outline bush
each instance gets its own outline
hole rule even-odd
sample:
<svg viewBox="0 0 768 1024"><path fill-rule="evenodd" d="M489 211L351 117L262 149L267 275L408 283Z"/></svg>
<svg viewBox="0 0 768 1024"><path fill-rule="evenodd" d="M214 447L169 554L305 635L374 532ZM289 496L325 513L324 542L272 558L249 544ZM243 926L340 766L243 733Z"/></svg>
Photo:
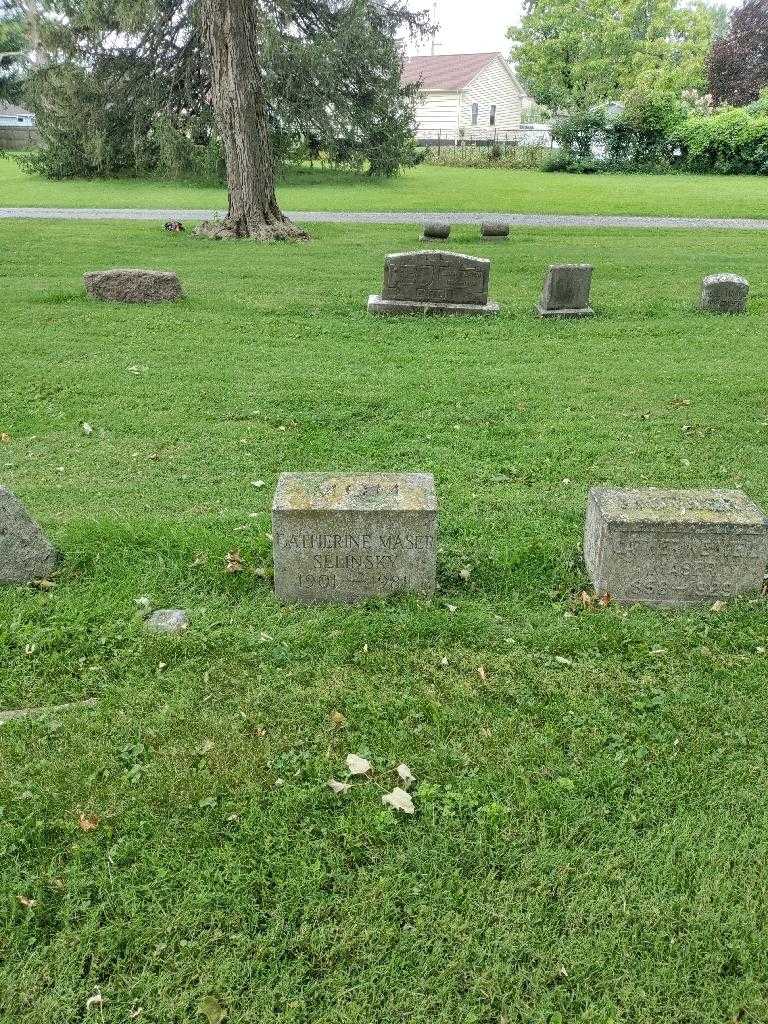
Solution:
<svg viewBox="0 0 768 1024"><path fill-rule="evenodd" d="M684 169L696 173L768 175L768 115L760 106L757 113L751 113L748 107L724 110L710 117L692 116L676 130L676 138L681 154L680 160Z"/></svg>
<svg viewBox="0 0 768 1024"><path fill-rule="evenodd" d="M598 173L605 168L600 162L592 158L585 158L560 150L551 152L543 162L542 169L547 172L558 172L584 174Z"/></svg>
<svg viewBox="0 0 768 1024"><path fill-rule="evenodd" d="M667 169L672 165L677 144L676 131L687 118L687 111L681 99L675 94L670 92L637 90L627 97L623 112L607 126L604 134L605 142L605 158L612 170L631 171L655 171Z"/></svg>
<svg viewBox="0 0 768 1024"><path fill-rule="evenodd" d="M606 113L601 107L585 111L576 111L556 119L552 129L552 138L562 149L568 155L586 162L592 162L594 151L604 148L607 125Z"/></svg>

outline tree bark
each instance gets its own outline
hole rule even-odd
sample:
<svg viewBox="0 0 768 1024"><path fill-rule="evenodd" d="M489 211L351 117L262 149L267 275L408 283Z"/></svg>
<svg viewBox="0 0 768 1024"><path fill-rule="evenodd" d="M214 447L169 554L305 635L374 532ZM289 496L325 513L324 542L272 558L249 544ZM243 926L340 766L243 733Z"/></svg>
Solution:
<svg viewBox="0 0 768 1024"><path fill-rule="evenodd" d="M305 239L309 236L282 214L276 198L274 160L269 131L261 68L260 40L261 36L261 15L257 0L202 0L200 9L203 32L210 60L214 111L224 147L229 194L228 214L223 221L207 221L200 225L198 233L214 238L249 238L261 241Z"/></svg>

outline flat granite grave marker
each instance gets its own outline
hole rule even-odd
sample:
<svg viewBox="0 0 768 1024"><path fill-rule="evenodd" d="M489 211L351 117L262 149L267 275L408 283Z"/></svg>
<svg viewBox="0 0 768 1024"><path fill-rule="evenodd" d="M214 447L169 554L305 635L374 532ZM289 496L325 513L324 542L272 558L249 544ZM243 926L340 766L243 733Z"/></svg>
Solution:
<svg viewBox="0 0 768 1024"><path fill-rule="evenodd" d="M427 596L434 593L436 580L437 502L433 475L376 473L366 474L284 473L278 481L272 509L275 594L285 603L309 604L335 602L354 603L399 592L414 592Z"/></svg>
<svg viewBox="0 0 768 1024"><path fill-rule="evenodd" d="M426 250L418 252L391 254L385 257L384 283L381 295L369 296L368 311L377 314L457 314L486 315L498 313L499 305L488 301L490 261L461 254L439 251Z"/></svg>
<svg viewBox="0 0 768 1024"><path fill-rule="evenodd" d="M593 266L584 264L572 264L568 265L553 265L549 269L540 300L536 310L541 317L566 317L577 318L594 316L594 311L590 305L590 294Z"/></svg>
<svg viewBox="0 0 768 1024"><path fill-rule="evenodd" d="M740 490L664 490L652 488L629 490L594 488L589 493L584 542L585 561L596 592L601 595L610 594L618 603L640 603L658 606L677 606L732 597L761 590L768 557L768 523L762 510Z"/></svg>
<svg viewBox="0 0 768 1024"><path fill-rule="evenodd" d="M27 583L48 578L54 569L58 558L57 553L28 513L21 501L7 489L0 487L0 583Z"/></svg>
<svg viewBox="0 0 768 1024"><path fill-rule="evenodd" d="M138 269L116 269L90 272L83 275L87 294L91 298L108 302L153 303L183 299L183 292L179 278L175 272Z"/></svg>
<svg viewBox="0 0 768 1024"><path fill-rule="evenodd" d="M747 299L749 291L749 282L744 278L734 274L716 274L704 278L702 282L700 304L700 309L709 312L731 314L740 314L746 311Z"/></svg>
<svg viewBox="0 0 768 1024"><path fill-rule="evenodd" d="M428 222L423 227L422 240L436 239L441 240L445 240L449 238L451 230L451 225L446 223Z"/></svg>

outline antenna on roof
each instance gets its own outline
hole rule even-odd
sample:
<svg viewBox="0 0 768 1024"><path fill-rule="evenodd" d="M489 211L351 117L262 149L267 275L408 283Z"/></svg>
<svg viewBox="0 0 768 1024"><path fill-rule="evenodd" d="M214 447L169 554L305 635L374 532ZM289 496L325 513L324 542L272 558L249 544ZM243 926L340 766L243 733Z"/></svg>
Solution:
<svg viewBox="0 0 768 1024"><path fill-rule="evenodd" d="M438 5L437 0L434 1L432 12L432 19L435 30L438 26L437 18L438 16ZM435 34L433 34L431 40L431 51L430 49L431 56L435 56L437 44Z"/></svg>

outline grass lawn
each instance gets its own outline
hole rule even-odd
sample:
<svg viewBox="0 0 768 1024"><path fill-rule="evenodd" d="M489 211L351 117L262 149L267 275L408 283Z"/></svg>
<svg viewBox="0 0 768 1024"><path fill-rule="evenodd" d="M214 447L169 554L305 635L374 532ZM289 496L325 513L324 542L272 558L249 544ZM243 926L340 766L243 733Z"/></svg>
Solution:
<svg viewBox="0 0 768 1024"><path fill-rule="evenodd" d="M325 170L291 171L280 186L279 197L284 209L300 211L457 211L712 217L768 218L768 193L764 178L679 175L613 175L583 176L526 171L486 170L418 166L389 181L373 181L364 176ZM14 159L0 160L0 206L193 208L226 211L226 191L183 183L136 180L99 180L51 181L26 175Z"/></svg>
<svg viewBox="0 0 768 1024"><path fill-rule="evenodd" d="M151 224L0 223L4 349L0 396L0 481L20 496L65 555L55 590L0 589L0 709L100 698L96 708L12 722L0 728L0 999L3 1024L76 1024L97 991L105 1001L86 1016L107 1024L193 1022L205 997L212 1021L224 1007L232 1024L725 1024L768 1020L767 602L734 601L723 611L581 610L574 598L585 583L578 556L587 490L594 483L742 487L768 505L768 400L766 396L768 287L762 237L749 233L521 232L493 251L492 295L504 308L497 320L373 319L364 312L366 296L380 284L383 254L414 247L414 229L321 226L308 246L260 247L169 236ZM440 595L346 608L280 608L270 590L269 504L278 473L287 469L434 471L441 504ZM181 304L148 308L92 304L83 299L82 271L117 265L176 268L189 293ZM549 261L596 262L592 322L538 322L531 311ZM727 268L753 281L749 316L711 319L692 311L701 275ZM192 628L180 638L145 635L133 602L188 609ZM401 761L417 776L414 818L396 817L379 799ZM371 759L376 780L338 798L325 781L342 777L348 751ZM232 547L242 551L246 572L226 574L223 559ZM488 255L469 230L457 233L455 248Z"/></svg>

